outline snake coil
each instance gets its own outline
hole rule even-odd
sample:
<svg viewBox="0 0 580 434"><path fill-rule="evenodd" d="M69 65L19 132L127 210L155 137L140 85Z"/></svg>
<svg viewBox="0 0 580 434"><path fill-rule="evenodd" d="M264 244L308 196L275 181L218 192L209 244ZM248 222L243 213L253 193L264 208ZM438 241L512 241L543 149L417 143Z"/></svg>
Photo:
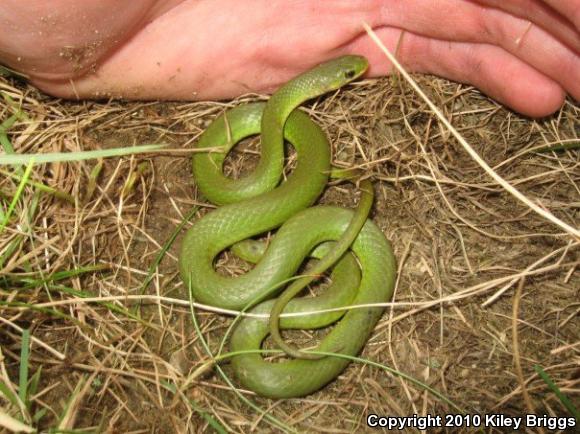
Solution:
<svg viewBox="0 0 580 434"><path fill-rule="evenodd" d="M224 151L193 154L193 170L198 188L208 200L220 206L193 224L184 237L179 258L180 273L194 300L219 307L240 310L252 306L252 313L269 313L276 302L269 299L283 289L280 285L292 278L305 259L319 246L331 241L340 241L358 216L353 211L331 206L311 206L318 198L326 185L330 171L330 146L324 133L298 106L305 101L340 87L363 74L369 65L362 56L343 56L320 65L290 81L276 92L267 103L253 103L230 109L214 121L201 136L196 146L200 148L220 147ZM384 235L365 215L360 223L361 228L350 248L353 253L337 254L342 257L333 268L330 287L321 296L292 299L284 308L283 313L305 313L351 305L382 303L391 299L397 269L391 247ZM231 337L231 351L247 351L231 359L236 376L243 385L261 395L276 398L305 396L319 389L339 375L350 362L344 358L329 356L312 360L301 358L274 363L249 350L259 350L269 331L268 319L245 317L238 322ZM360 352L383 312L378 306L340 311L281 317L280 328L316 329L337 323L321 342L318 350L354 356ZM214 267L215 258L224 250L279 227L277 233L252 270L241 276L233 278L218 274ZM228 151L243 138L261 133L261 156L257 167L250 175L236 180L225 177L221 171ZM297 166L285 182L279 184L284 164L284 139L291 143L297 153Z"/></svg>

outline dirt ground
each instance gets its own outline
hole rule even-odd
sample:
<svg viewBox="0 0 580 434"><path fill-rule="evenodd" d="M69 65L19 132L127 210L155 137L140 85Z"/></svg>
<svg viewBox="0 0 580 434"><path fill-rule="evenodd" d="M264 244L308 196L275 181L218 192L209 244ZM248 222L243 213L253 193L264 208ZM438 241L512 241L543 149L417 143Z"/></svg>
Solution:
<svg viewBox="0 0 580 434"><path fill-rule="evenodd" d="M366 418L371 413L387 416L478 414L572 416L534 367L539 365L575 407L580 405L580 254L580 241L515 198L489 176L461 146L413 90L399 77L359 82L305 105L305 110L325 129L332 144L335 165L363 167L374 180L376 199L372 217L394 246L399 268L394 304L388 307L361 356L409 376L439 392L441 396L379 367L355 362L335 381L315 394L302 399L268 400L229 385L209 362L203 339L215 354L232 317L196 308L201 336L195 328L187 298L177 271L177 257L184 230L175 230L183 221L186 228L210 208L197 193L191 173L191 146L210 121L226 108L259 97L249 96L230 103L68 102L47 97L15 78L1 78L0 121L21 113L6 135L18 153L70 152L157 143L168 144L162 151L131 156L34 165L30 178L71 196L58 197L29 183L18 193L24 167L0 166L0 202L3 215L13 206L13 214L0 234L0 382L17 392L22 369L22 329L29 329L32 341L27 362L30 394L22 405L0 394L2 412L44 431L131 433L216 432L367 432ZM462 136L494 171L533 202L575 228L580 222L580 154L577 148L547 151L541 147L579 143L580 107L568 100L560 112L543 120L531 120L508 111L473 88L424 75L416 80ZM234 151L227 166L231 173L245 173L256 162L259 148L254 141ZM321 202L353 207L357 196L354 188L341 184L328 187ZM306 331L294 334L302 343L313 337ZM227 361L220 363L226 376L232 374ZM484 432L503 432L488 426Z"/></svg>

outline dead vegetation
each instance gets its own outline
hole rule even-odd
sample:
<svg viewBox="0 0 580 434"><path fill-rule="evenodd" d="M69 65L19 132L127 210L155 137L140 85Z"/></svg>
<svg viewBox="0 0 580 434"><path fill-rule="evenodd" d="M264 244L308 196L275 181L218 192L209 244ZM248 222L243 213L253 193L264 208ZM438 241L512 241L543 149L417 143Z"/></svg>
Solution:
<svg viewBox="0 0 580 434"><path fill-rule="evenodd" d="M168 143L164 151L141 156L34 165L30 178L60 192L60 198L29 183L17 194L26 167L1 166L0 199L5 216L15 196L14 211L0 235L0 380L18 393L23 328L30 330L29 378L37 377L38 385L21 405L0 396L1 411L36 427L105 432L206 432L210 420L232 432L366 432L366 415L456 414L449 405L415 385L376 367L352 364L341 377L317 393L304 399L268 400L238 391L259 407L252 408L206 363L210 360L195 329L175 263L183 229L170 244L176 226L207 211L206 204L197 196L190 169L190 145L217 114L230 104L186 103L67 102L49 98L17 81L2 79L1 120L23 113L6 134L18 154L101 149L147 143ZM372 217L394 245L400 268L394 304L389 306L361 357L386 365L431 386L469 413L484 413L570 415L533 368L539 364L573 403L580 397L579 241L510 196L470 157L410 87L398 78L364 81L309 104L305 109L329 132L335 165L363 167L374 178L377 198ZM577 228L580 217L580 157L577 149L537 152L540 147L578 142L580 108L568 100L560 112L544 120L528 120L501 107L471 88L432 77L419 77L420 86L479 155L512 186L568 224ZM215 353L232 318L196 308L203 338ZM321 201L353 206L354 189L341 185L329 187ZM238 172L255 157L256 145L250 144L230 157L229 170ZM311 337L302 332L295 336L302 343Z"/></svg>

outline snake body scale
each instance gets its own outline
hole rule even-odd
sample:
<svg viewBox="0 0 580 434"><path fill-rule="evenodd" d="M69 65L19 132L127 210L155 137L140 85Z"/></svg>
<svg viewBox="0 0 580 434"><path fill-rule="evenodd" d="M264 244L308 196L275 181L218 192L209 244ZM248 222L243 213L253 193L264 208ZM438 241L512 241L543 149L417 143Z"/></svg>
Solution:
<svg viewBox="0 0 580 434"><path fill-rule="evenodd" d="M324 190L330 171L330 146L324 132L303 112L296 109L305 101L338 88L362 75L369 65L362 56L344 56L324 63L294 78L274 93L267 103L251 103L228 110L209 126L196 144L197 148L220 147L224 151L193 154L193 171L198 188L208 200L220 206L197 221L185 234L179 257L180 274L195 301L225 308L239 310L255 305L250 312L270 313L276 300L266 300L283 290L281 283L290 280L307 257L325 243L344 239L347 228L351 229L358 215L351 210L330 206L311 206ZM283 304L283 313L306 312L360 304L384 303L391 298L396 274L395 259L389 242L378 228L365 215L357 228L350 252L334 251L335 256L341 256L332 270L330 287L318 297L300 297ZM349 363L347 359L329 356L312 360L297 358L275 363L267 361L260 354L248 352L232 357L232 364L236 376L242 385L261 395L274 398L298 397L313 393L338 376ZM326 327L339 320L321 342L318 350L353 355L360 352L384 310L379 306L335 312L280 318L279 327L309 329ZM246 274L232 278L218 274L214 267L215 258L223 251L276 228L280 228L253 268ZM246 177L231 180L222 174L223 164L229 150L241 140L256 134L261 134L261 157L256 169ZM231 351L259 350L270 329L268 320L246 317L239 321L231 336ZM284 182L280 183L284 161L284 139L293 145L297 153L297 166ZM327 247L321 261L337 247Z"/></svg>

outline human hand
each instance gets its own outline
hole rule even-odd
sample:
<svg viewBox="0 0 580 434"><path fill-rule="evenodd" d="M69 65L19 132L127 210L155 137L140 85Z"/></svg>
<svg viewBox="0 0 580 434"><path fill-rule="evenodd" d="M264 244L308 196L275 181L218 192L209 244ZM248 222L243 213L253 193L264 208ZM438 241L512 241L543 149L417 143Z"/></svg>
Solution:
<svg viewBox="0 0 580 434"><path fill-rule="evenodd" d="M410 71L431 73L476 86L490 96L524 114L541 117L554 111L562 104L566 92L580 100L580 0L336 0L319 1L289 0L185 0L134 2L106 0L96 3L80 3L73 0L55 0L48 6L43 2L5 0L0 7L0 18L11 31L0 34L0 58L9 65L30 75L32 82L49 93L70 98L83 98L116 96L137 99L212 99L233 97L245 92L270 92L293 76L329 58L348 53L367 55L371 63L370 74L376 76L390 73L391 66L363 30L361 22L367 22Z"/></svg>

